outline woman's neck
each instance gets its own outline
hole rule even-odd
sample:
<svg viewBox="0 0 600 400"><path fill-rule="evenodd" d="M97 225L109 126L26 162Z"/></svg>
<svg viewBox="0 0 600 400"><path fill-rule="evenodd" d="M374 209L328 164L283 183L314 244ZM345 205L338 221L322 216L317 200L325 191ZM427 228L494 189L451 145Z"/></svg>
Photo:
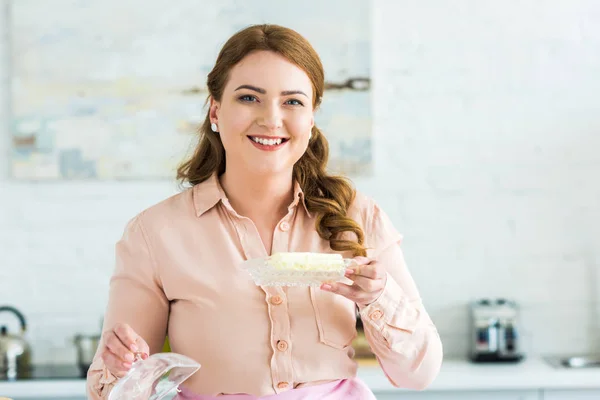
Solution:
<svg viewBox="0 0 600 400"><path fill-rule="evenodd" d="M259 175L244 171L225 171L220 177L220 183L232 207L238 214L250 218L257 224L269 223L275 224L287 214L287 209L293 200L293 178L292 171L278 174L271 174Z"/></svg>

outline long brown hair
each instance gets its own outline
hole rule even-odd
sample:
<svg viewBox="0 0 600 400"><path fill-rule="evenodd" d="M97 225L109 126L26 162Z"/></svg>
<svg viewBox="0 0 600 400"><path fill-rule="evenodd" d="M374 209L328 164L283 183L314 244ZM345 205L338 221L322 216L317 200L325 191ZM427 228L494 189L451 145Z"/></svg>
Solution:
<svg viewBox="0 0 600 400"><path fill-rule="evenodd" d="M355 190L346 178L327 174L326 169L329 152L328 142L320 130L314 125L307 150L293 167L293 176L302 189L308 210L316 216L316 229L321 238L329 240L331 249L335 251L351 251L354 256L365 255L364 234L360 226L352 219L347 216L348 210L355 197ZM265 24L251 26L240 31L234 35L225 43L218 56L214 67L208 75L207 84L209 95L216 101L221 101L223 91L228 79L230 70L248 54L255 51L272 51L284 57L305 71L311 80L314 94L313 108L317 109L320 104L324 88L324 71L319 56L307 40L295 31L278 25ZM208 114L199 130L199 143L192 157L180 165L177 171L177 178L180 182L195 185L204 181L216 173L221 176L225 170L225 152L219 135L212 132L210 126L210 118ZM349 240L342 237L343 232L353 233L357 240Z"/></svg>

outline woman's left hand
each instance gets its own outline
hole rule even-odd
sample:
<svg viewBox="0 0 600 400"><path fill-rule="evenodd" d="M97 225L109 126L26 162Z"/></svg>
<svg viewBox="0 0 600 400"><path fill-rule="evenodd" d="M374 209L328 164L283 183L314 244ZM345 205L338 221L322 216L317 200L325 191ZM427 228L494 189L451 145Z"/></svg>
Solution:
<svg viewBox="0 0 600 400"><path fill-rule="evenodd" d="M384 268L374 260L364 257L354 257L355 264L347 269L345 276L353 281L353 285L349 285L338 282L321 284L321 289L331 292L339 294L353 301L360 306L366 306L377 300L383 291L387 280L387 274Z"/></svg>

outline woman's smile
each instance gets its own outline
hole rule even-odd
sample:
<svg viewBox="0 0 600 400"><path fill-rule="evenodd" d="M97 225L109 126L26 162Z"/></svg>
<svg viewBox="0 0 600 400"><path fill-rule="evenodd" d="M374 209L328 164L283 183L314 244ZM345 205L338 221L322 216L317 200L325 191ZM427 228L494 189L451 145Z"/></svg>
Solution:
<svg viewBox="0 0 600 400"><path fill-rule="evenodd" d="M264 151L275 151L280 149L285 146L285 145L290 139L281 137L273 136L247 136L251 143L257 148Z"/></svg>

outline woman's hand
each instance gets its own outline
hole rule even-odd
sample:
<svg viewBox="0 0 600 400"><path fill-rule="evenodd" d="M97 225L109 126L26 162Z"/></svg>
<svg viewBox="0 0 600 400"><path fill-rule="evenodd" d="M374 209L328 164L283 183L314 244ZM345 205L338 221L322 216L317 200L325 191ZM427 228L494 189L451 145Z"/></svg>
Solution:
<svg viewBox="0 0 600 400"><path fill-rule="evenodd" d="M110 331L104 333L104 347L101 356L108 370L114 375L118 377L122 377L128 372L136 358L136 354L140 356L144 359L148 358L149 351L149 347L145 340L140 336L127 324L119 323Z"/></svg>
<svg viewBox="0 0 600 400"><path fill-rule="evenodd" d="M353 301L360 306L366 306L377 300L383 291L387 278L386 270L374 260L364 257L354 257L355 264L348 268L345 275L354 282L351 286L339 282L331 283L326 283L321 285L321 289L339 294Z"/></svg>

